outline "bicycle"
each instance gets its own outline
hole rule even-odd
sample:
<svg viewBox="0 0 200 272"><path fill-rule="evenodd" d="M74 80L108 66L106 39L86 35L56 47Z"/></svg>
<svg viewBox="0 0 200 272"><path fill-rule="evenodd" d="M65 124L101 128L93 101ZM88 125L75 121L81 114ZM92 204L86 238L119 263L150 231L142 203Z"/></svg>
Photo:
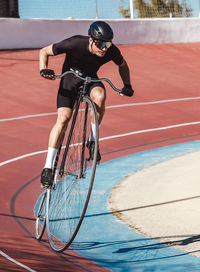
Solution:
<svg viewBox="0 0 200 272"><path fill-rule="evenodd" d="M60 147L54 163L53 174L53 184L51 187L47 187L45 191L41 196L39 202L39 206L36 212L36 239L41 240L46 226L47 234L51 246L54 251L61 252L70 246L77 234L84 218L91 194L96 170L98 145L99 137L97 113L95 105L88 94L88 83L95 82L106 81L117 93L122 93L122 91L116 88L110 80L106 78L94 79L90 77L82 77L82 74L78 71L71 70L59 75L55 75L55 78L60 78L70 73L72 73L83 81L83 87L79 89L78 97L76 103L68 134L66 132L66 128L63 134ZM86 145L89 135L91 122L89 117L92 116L95 124L96 134L94 153L93 160L89 160L89 154ZM66 134L67 136L66 145L64 146Z"/></svg>

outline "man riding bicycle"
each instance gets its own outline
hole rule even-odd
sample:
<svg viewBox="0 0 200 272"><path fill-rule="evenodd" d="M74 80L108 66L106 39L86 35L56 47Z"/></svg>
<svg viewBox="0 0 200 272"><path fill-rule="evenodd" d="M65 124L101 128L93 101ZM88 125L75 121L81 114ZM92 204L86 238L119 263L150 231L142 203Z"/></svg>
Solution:
<svg viewBox="0 0 200 272"><path fill-rule="evenodd" d="M55 79L53 70L48 69L48 57L60 54L67 54L63 65L62 72L68 71L69 69L77 70L84 76L89 76L93 78L98 78L97 72L102 65L112 60L119 68L119 73L124 85L122 90L122 94L128 90L129 96L132 96L134 92L131 86L129 68L119 49L112 43L113 35L112 29L106 22L100 21L96 21L90 25L88 32L89 36L76 35L57 43L47 46L40 50L40 75L45 78L51 80ZM73 74L69 74L61 79L57 97L57 120L50 133L48 150L45 165L41 175L41 183L45 186L52 185L53 181L52 174L53 163L58 150L62 133L64 129L67 125L71 117L73 108L79 87L84 83ZM96 106L99 124L101 123L105 110L106 91L102 82L91 83L89 87L89 93ZM91 132L87 144L91 160L93 155L94 150L95 128L91 119ZM101 158L100 153L98 149L97 161L100 162Z"/></svg>

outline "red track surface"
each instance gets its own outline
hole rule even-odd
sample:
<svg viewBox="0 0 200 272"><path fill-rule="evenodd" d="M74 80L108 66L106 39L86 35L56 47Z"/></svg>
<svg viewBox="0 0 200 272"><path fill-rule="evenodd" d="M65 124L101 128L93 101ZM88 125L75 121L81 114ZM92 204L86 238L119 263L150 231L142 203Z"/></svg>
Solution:
<svg viewBox="0 0 200 272"><path fill-rule="evenodd" d="M1 210L0 238L1 250L15 260L37 271L107 271L91 261L84 258L73 251L68 250L63 254L56 254L50 250L48 242L39 243L34 238L34 229L35 225L33 211L35 202L41 192L38 177L43 166L46 154L44 153L5 164L1 168L1 198L0 202ZM200 43L191 44L145 45L119 46L130 67L135 96L131 98L122 97L115 93L108 87L107 106L195 97L199 97L200 75L199 59L200 55ZM1 94L1 112L0 119L55 112L56 108L56 96L58 81L54 82L43 79L38 74L38 50L0 52ZM100 138L143 130L200 121L200 99L191 100L113 108L107 110L101 127ZM56 118L55 114L50 116L36 117L1 122L0 161L3 162L17 157L26 154L47 149L48 134ZM101 142L101 150L103 162L140 151L178 143L200 139L200 125L191 125L171 129L154 131L106 140ZM114 64L110 63L101 68L99 75L109 77L120 89L122 85ZM0 271L26 271L21 267L15 264L0 255ZM62 57L55 57L52 63L59 72Z"/></svg>

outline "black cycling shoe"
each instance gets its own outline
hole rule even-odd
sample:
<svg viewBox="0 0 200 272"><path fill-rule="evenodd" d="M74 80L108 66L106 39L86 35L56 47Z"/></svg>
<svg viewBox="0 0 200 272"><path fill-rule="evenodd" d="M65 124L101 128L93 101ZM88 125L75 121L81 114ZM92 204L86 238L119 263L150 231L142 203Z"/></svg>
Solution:
<svg viewBox="0 0 200 272"><path fill-rule="evenodd" d="M94 155L95 143L94 141L90 141L88 140L86 145L89 151L89 161L93 161ZM98 146L97 155L97 163L99 163L101 159L100 150L99 152L99 148Z"/></svg>
<svg viewBox="0 0 200 272"><path fill-rule="evenodd" d="M44 168L41 174L41 184L45 187L47 187L52 186L53 182L52 169L46 168Z"/></svg>

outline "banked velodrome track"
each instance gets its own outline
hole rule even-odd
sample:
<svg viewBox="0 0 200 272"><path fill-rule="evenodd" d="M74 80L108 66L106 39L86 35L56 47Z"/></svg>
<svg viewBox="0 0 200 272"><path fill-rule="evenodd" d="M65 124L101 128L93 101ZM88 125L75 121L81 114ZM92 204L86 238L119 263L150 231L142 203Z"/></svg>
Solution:
<svg viewBox="0 0 200 272"><path fill-rule="evenodd" d="M1 113L0 120L1 132L0 151L1 181L0 244L0 271L150 271L162 271L161 268L171 272L175 266L178 271L180 264L188 263L188 259L184 256L176 261L176 256L168 257L164 265L159 257L157 251L151 256L139 248L144 249L144 236L137 240L137 248L124 252L122 248L129 248L131 231L134 237L135 231L121 224L110 212L107 205L110 189L106 189L109 181L111 187L117 184L123 178L120 173L126 174L126 162L122 159L127 156L150 150L182 143L192 142L200 139L200 97L199 92L200 80L199 75L200 69L199 65L200 47L200 43L176 44L119 46L130 67L135 96L130 98L120 96L107 87L107 110L101 127L100 138L100 145L102 156L102 163L97 169L98 178L94 188L94 196L101 195L104 202L100 208L93 197L92 202L93 206L89 211L90 224L85 220L81 233L84 237L81 248L68 249L62 254L57 254L51 251L45 236L43 241L39 243L34 237L35 225L33 209L36 201L42 192L39 182L39 177L45 158L49 131L56 118L56 92L58 81L53 82L40 78L38 71L38 50L0 51L1 90ZM120 89L122 85L114 64L108 63L101 69L99 75L109 77ZM62 58L57 56L51 64L59 71ZM108 214L115 221L116 226L111 228L106 222ZM197 266L192 270L186 271L198 271L199 259L195 257L189 263L194 262ZM110 165L120 160L120 164L112 165L112 171ZM100 231L102 236L96 237Z"/></svg>

